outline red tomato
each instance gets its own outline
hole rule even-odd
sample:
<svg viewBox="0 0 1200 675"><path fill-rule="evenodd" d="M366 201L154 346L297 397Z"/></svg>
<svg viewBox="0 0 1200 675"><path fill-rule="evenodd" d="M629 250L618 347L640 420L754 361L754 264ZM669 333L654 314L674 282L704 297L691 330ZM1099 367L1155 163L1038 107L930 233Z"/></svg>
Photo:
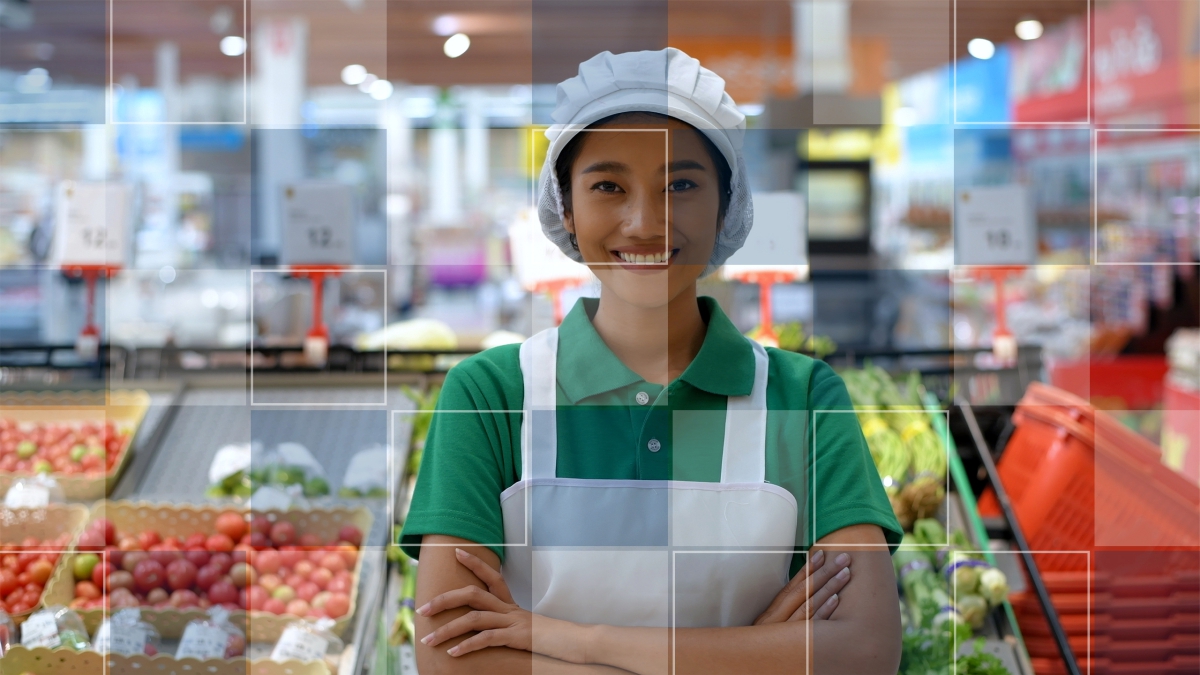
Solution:
<svg viewBox="0 0 1200 675"><path fill-rule="evenodd" d="M34 583L43 584L47 582L53 571L54 565L48 561L42 560L38 560L29 566L28 571L30 578Z"/></svg>
<svg viewBox="0 0 1200 675"><path fill-rule="evenodd" d="M90 581L78 581L75 587L75 597L90 600L96 599L101 597L101 593L98 587Z"/></svg>
<svg viewBox="0 0 1200 675"><path fill-rule="evenodd" d="M356 547L362 546L363 534L360 529L352 525L346 525L339 530L338 539L346 542Z"/></svg>
<svg viewBox="0 0 1200 675"><path fill-rule="evenodd" d="M138 535L137 540L141 550L145 550L147 551L157 544L161 543L161 536L156 530L146 530Z"/></svg>
<svg viewBox="0 0 1200 675"><path fill-rule="evenodd" d="M209 536L206 542L206 547L209 551L218 552L229 552L233 550L234 544L231 538L223 534L216 534Z"/></svg>
<svg viewBox="0 0 1200 675"><path fill-rule="evenodd" d="M279 600L270 597L263 605L263 610L273 614L280 615L286 613L286 604Z"/></svg>
<svg viewBox="0 0 1200 675"><path fill-rule="evenodd" d="M166 580L166 573L164 567L157 561L150 559L145 559L138 563L133 572L135 583L138 590L148 593L155 589L161 589Z"/></svg>
<svg viewBox="0 0 1200 675"><path fill-rule="evenodd" d="M307 560L302 560L295 565L293 569L295 574L307 579L316 568L316 566L311 562Z"/></svg>
<svg viewBox="0 0 1200 675"><path fill-rule="evenodd" d="M249 528L244 516L240 513L232 511L228 511L219 515L216 521L215 525L217 532L225 535L232 541L238 541L245 535Z"/></svg>
<svg viewBox="0 0 1200 675"><path fill-rule="evenodd" d="M198 573L198 569L196 565L190 561L185 559L176 559L166 567L167 583L172 590L178 590L190 588L195 581Z"/></svg>
<svg viewBox="0 0 1200 675"><path fill-rule="evenodd" d="M274 550L264 550L256 553L252 558L253 564L257 571L263 574L273 574L277 572L282 565L282 559L280 553Z"/></svg>
<svg viewBox="0 0 1200 675"><path fill-rule="evenodd" d="M326 590L332 593L349 593L351 588L351 583L348 578L335 576L326 586Z"/></svg>
<svg viewBox="0 0 1200 675"><path fill-rule="evenodd" d="M344 616L349 611L350 605L349 596L343 593L336 592L331 594L325 603L323 609L328 616L332 618L338 618Z"/></svg>
<svg viewBox="0 0 1200 675"><path fill-rule="evenodd" d="M321 559L321 566L336 574L336 573L347 569L346 561L342 556L337 553L328 553Z"/></svg>
<svg viewBox="0 0 1200 675"><path fill-rule="evenodd" d="M317 585L320 589L324 590L333 578L333 574L330 570L323 568L316 568L308 577L310 581Z"/></svg>
<svg viewBox="0 0 1200 675"><path fill-rule="evenodd" d="M293 568L301 561L307 558L304 552L297 550L294 547L280 548L281 563L286 567Z"/></svg>
<svg viewBox="0 0 1200 675"><path fill-rule="evenodd" d="M209 591L211 588L225 573L219 567L211 563L199 569L194 582L195 586L202 591Z"/></svg>
<svg viewBox="0 0 1200 675"><path fill-rule="evenodd" d="M209 588L208 596L211 601L218 604L231 603L237 603L239 596L238 588L230 581L226 579L220 579Z"/></svg>

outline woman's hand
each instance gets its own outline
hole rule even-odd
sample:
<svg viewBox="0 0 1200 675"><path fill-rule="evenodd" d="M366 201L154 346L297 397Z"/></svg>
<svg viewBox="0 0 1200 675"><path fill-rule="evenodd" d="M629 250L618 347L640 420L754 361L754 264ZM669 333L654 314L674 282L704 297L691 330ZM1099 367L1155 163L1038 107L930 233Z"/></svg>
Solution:
<svg viewBox="0 0 1200 675"><path fill-rule="evenodd" d="M755 621L753 625L760 625L790 621L817 620L828 619L837 607L839 599L837 593L841 591L850 580L850 556L846 553L840 554L826 564L824 550L817 550L784 588L778 593L769 606Z"/></svg>
<svg viewBox="0 0 1200 675"><path fill-rule="evenodd" d="M475 574L487 587L486 591L476 586L470 586L443 593L415 611L422 616L432 616L449 609L468 606L474 610L443 626L421 639L422 643L433 647L447 640L474 631L478 633L447 651L452 656L458 656L487 647L504 646L525 651L532 651L532 614L516 605L501 574L478 558L461 549L455 548L456 559Z"/></svg>

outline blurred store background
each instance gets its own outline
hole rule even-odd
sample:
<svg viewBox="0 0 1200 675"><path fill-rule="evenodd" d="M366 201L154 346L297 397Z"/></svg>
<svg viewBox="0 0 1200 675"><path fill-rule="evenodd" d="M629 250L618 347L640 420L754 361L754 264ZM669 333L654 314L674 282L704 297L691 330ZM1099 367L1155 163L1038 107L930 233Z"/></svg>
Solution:
<svg viewBox="0 0 1200 675"><path fill-rule="evenodd" d="M916 368L947 411L959 401L1000 411L982 419L982 437L995 442L1031 382L1049 383L1116 417L1155 449L1154 462L1200 483L1200 146L1200 2L1186 0L319 0L0 0L0 384L7 388L172 378L250 372L439 374L470 352L530 336L597 287L586 270L545 247L531 206L557 84L597 52L679 47L722 76L747 118L746 159L756 203L756 233L789 243L778 259L761 257L753 247L701 284L748 335L850 367L869 359L897 373ZM1031 650L1038 673L1063 672L1049 632ZM790 270L787 283L752 284L755 268ZM1200 629L1193 620L1186 655L1200 667ZM986 467L968 462L973 486L982 490ZM967 424L952 415L961 443Z"/></svg>

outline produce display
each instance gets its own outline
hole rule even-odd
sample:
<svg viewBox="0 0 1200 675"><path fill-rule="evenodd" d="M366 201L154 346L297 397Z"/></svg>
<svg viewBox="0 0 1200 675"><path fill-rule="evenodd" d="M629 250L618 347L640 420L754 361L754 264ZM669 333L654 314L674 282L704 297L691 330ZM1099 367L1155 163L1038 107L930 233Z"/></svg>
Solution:
<svg viewBox="0 0 1200 675"><path fill-rule="evenodd" d="M248 499L259 487L267 485L283 488L290 486L299 486L304 497L322 497L330 494L330 487L327 479L306 466L274 464L267 466L256 466L238 471L209 486L205 495L211 498L229 498Z"/></svg>
<svg viewBox="0 0 1200 675"><path fill-rule="evenodd" d="M837 343L827 336L806 335L803 326L800 322L788 322L773 326L774 339L765 336L761 325L756 326L744 335L766 346L776 347L783 350L810 353L819 359L837 351Z"/></svg>
<svg viewBox="0 0 1200 675"><path fill-rule="evenodd" d="M121 428L113 421L89 421L73 423L57 422L25 422L0 417L0 472L14 474L27 474L46 473L68 475L78 474L97 475L110 471L117 463L120 452L128 440L130 430Z"/></svg>
<svg viewBox="0 0 1200 675"><path fill-rule="evenodd" d="M883 369L868 363L861 369L843 370L841 374L849 393L873 459L879 472L895 514L905 530L916 520L934 515L944 500L948 458L946 446L931 426L922 401L922 389L918 372L911 371L902 390Z"/></svg>
<svg viewBox="0 0 1200 675"><path fill-rule="evenodd" d="M72 538L70 533L65 533L47 542L28 537L19 544L0 545L0 611L13 616L21 615L36 607L41 600L44 588L51 576L62 552L66 550Z"/></svg>
<svg viewBox="0 0 1200 675"><path fill-rule="evenodd" d="M78 609L145 607L184 609L222 607L228 610L250 610L302 617L338 619L349 613L354 571L364 534L352 524L342 528L335 542L322 541L313 534L299 534L292 523L281 520L273 523L261 514L248 519L238 511L226 511L217 518L215 533L196 532L186 537L161 537L157 531L121 532L105 517L93 520L79 538L73 564L75 591L70 607Z"/></svg>
<svg viewBox="0 0 1200 675"><path fill-rule="evenodd" d="M1004 573L991 566L978 554L971 552L972 547L963 532L955 531L947 542L945 525L933 519L922 519L915 522L892 559L903 594L902 607L905 628L900 675L941 675L953 672L986 675L1005 675L1008 671L996 657L982 652L978 643L974 653L958 656L952 672L950 655L954 652L954 645L968 642L983 625L989 612L1004 602L1008 594L1008 585Z"/></svg>

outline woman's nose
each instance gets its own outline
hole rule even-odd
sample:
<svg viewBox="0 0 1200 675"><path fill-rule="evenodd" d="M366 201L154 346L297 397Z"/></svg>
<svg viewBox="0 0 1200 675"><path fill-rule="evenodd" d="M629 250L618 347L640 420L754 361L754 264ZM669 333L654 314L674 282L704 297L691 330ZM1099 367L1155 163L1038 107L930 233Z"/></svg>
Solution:
<svg viewBox="0 0 1200 675"><path fill-rule="evenodd" d="M667 230L667 201L666 196L662 191L652 190L641 190L635 198L630 200L628 205L629 211L623 234L631 238L647 239L666 236Z"/></svg>

